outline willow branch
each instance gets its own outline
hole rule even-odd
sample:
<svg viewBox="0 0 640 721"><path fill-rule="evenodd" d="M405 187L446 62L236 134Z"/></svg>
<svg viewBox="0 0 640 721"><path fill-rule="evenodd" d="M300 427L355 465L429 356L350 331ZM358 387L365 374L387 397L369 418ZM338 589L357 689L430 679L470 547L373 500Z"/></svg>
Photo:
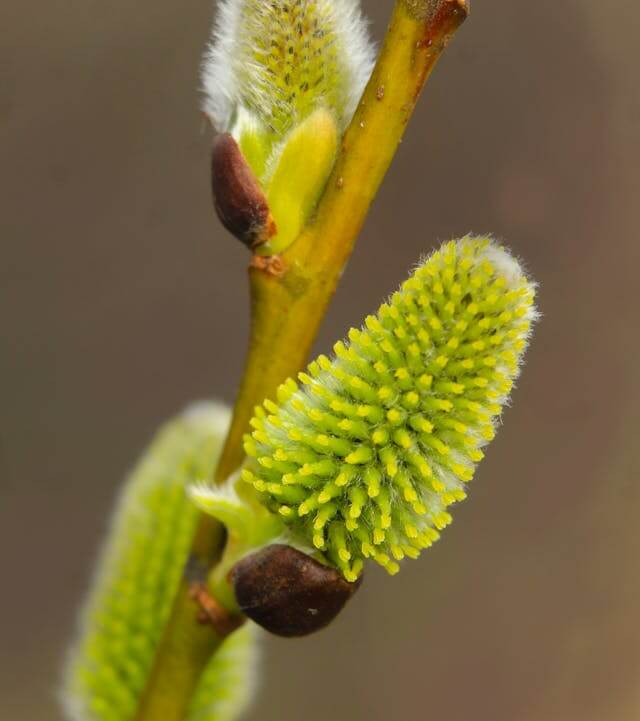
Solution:
<svg viewBox="0 0 640 721"><path fill-rule="evenodd" d="M286 253L266 260L254 258L249 271L252 319L249 351L229 433L214 480L222 483L243 461L242 439L248 428L254 407L275 394L278 385L303 368L327 308L372 203L395 154L424 85L454 33L469 14L467 0L398 0L374 71L344 139L336 164L313 220ZM189 593L189 582L186 578L180 589L136 721L183 721L198 679L222 639L211 627L199 625ZM202 517L194 543L192 560L212 567L220 554L221 529L212 519Z"/></svg>
<svg viewBox="0 0 640 721"><path fill-rule="evenodd" d="M252 324L249 352L242 383L235 406L232 424L216 475L219 482L239 467L243 459L242 440L256 404L273 397L276 389L287 377L295 375L306 361L319 327L370 207L395 154L425 83L453 34L468 15L468 4L463 0L400 0L396 5L379 59L352 122L343 139L341 151L314 220L291 247L272 264L254 264L250 269Z"/></svg>

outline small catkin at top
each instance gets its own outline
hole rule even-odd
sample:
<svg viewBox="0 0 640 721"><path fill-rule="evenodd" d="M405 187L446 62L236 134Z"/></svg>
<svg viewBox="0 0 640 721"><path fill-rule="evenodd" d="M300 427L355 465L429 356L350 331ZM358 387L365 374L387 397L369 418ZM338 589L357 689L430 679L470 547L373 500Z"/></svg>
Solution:
<svg viewBox="0 0 640 721"><path fill-rule="evenodd" d="M212 175L216 210L226 228L259 255L269 256L282 253L294 242L314 212L335 163L341 138L352 118L373 67L375 53L358 0L221 0L217 8L217 20L202 66L203 110L224 141L213 148Z"/></svg>
<svg viewBox="0 0 640 721"><path fill-rule="evenodd" d="M447 243L431 255L360 330L351 329L346 340L335 345L333 357L319 356L299 378L299 384L290 379L279 388L276 403L269 401L257 410L245 446L249 459L242 476L256 488L265 504L283 518L294 538L312 544L352 582L360 575L365 559L372 559L393 575L404 557L415 558L438 539L441 532L452 520L448 507L466 497L466 487L483 455L482 448L494 437L496 424L516 379L536 315L535 287L509 252L489 238L467 237Z"/></svg>
<svg viewBox="0 0 640 721"><path fill-rule="evenodd" d="M323 107L333 114L340 129L344 130L352 115L372 69L374 54L358 0L223 0L218 9L218 18L202 70L205 112L220 131L230 130L235 123L245 123L247 114L256 123L280 137L319 107Z"/></svg>

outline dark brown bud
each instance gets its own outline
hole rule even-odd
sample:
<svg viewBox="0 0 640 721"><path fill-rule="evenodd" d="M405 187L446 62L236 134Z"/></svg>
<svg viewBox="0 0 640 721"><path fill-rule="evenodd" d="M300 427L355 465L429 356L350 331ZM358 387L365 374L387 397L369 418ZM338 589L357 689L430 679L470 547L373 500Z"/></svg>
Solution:
<svg viewBox="0 0 640 721"><path fill-rule="evenodd" d="M354 583L347 582L337 570L319 563L307 555L291 547L279 544L269 546L241 560L231 572L237 601L244 614L271 633L286 637L306 636L327 626L338 614L360 585L361 579Z"/></svg>
<svg viewBox="0 0 640 721"><path fill-rule="evenodd" d="M254 248L264 243L275 234L276 228L265 196L258 181L243 155L235 139L229 133L218 135L214 141L212 155L212 186L215 208L222 223L232 234L250 248Z"/></svg>

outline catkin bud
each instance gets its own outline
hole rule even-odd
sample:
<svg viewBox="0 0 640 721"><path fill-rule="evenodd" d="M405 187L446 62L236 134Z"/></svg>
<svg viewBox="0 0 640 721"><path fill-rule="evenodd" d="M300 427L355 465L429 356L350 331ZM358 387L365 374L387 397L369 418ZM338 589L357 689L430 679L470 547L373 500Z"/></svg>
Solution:
<svg viewBox="0 0 640 721"><path fill-rule="evenodd" d="M335 344L333 358L320 356L296 382L289 380L278 390L278 404L267 401L252 420L253 433L246 437L245 448L249 458L242 478L253 485L268 508L280 515L294 538L316 547L352 582L360 576L365 559L371 559L395 574L403 557L415 558L438 539L441 532L452 520L448 507L466 497L466 487L483 455L482 448L493 438L497 421L517 376L536 314L534 302L535 289L511 254L488 238L467 238L447 243L427 259L376 314L367 318L363 329L350 331L348 340Z"/></svg>
<svg viewBox="0 0 640 721"><path fill-rule="evenodd" d="M262 0L224 0L220 5L214 35L203 64L204 110L216 129L233 137L252 174L250 180L243 170L249 204L256 196L254 185L261 189L273 222L268 224L263 207L257 224L253 207L247 207L243 214L239 205L242 195L224 188L224 174L214 152L214 193L217 209L226 227L256 252L267 255L280 252L293 242L312 213L333 166L340 138L351 118L372 69L373 52L357 0L289 0L285 2L266 2ZM230 199L236 221L230 221L228 212ZM233 183L237 177L231 173L228 182ZM246 226L252 228L247 238Z"/></svg>

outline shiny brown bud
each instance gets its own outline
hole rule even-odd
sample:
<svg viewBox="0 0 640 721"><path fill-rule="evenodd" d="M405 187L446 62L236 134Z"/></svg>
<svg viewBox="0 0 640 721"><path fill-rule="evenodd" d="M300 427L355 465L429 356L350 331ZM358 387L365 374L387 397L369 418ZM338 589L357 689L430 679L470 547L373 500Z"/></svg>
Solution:
<svg viewBox="0 0 640 721"><path fill-rule="evenodd" d="M323 565L300 551L288 546L278 544L269 546L241 560L231 572L237 601L244 614L266 630L278 636L293 637L309 635L327 626L338 614L360 585L361 579L354 583L348 583L336 569Z"/></svg>
<svg viewBox="0 0 640 721"><path fill-rule="evenodd" d="M212 186L215 209L223 225L237 238L250 248L254 248L268 241L276 232L276 226L270 212L268 203L258 181L235 140L229 133L217 135L214 141L212 155Z"/></svg>

